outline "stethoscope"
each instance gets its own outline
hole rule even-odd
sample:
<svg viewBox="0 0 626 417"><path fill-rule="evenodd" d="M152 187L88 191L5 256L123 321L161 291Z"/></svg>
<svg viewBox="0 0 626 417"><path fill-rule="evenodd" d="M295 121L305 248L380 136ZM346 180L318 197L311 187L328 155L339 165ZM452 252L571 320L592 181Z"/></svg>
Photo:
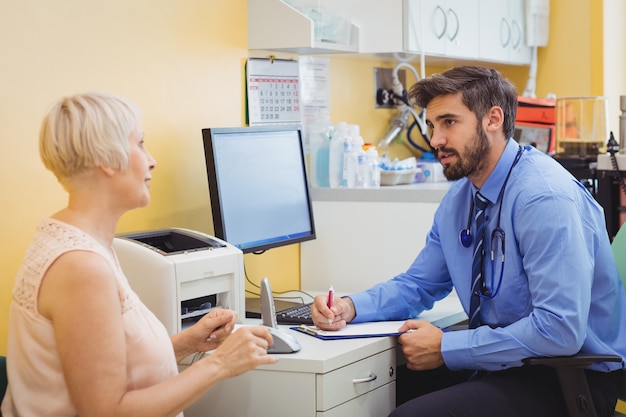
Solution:
<svg viewBox="0 0 626 417"><path fill-rule="evenodd" d="M491 291L484 287L483 281L483 292L478 294L482 299L491 299L496 296L500 288L502 282L504 269L505 257L505 232L501 227L501 223L502 200L505 189L512 171L521 158L524 148L519 145L519 149L513 162L506 176L503 184L498 196L499 206L496 226L491 234L490 247L491 275ZM468 249L472 244L473 240L470 229L474 210L474 200L472 197L471 201L467 224L466 228L460 231L459 238L461 245ZM495 255L498 249L498 245L501 249L501 260L500 271L497 286L494 286L495 282Z"/></svg>

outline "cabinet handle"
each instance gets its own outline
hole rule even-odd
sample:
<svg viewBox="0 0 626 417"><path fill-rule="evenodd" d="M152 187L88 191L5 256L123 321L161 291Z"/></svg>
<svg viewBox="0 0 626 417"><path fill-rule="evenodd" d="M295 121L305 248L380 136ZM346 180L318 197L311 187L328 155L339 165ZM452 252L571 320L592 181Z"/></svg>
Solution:
<svg viewBox="0 0 626 417"><path fill-rule="evenodd" d="M375 373L371 372L370 372L368 377L364 378L357 378L352 380L353 385L354 384L357 384L371 382L377 379L377 375Z"/></svg>
<svg viewBox="0 0 626 417"><path fill-rule="evenodd" d="M460 22L457 14L452 9L448 9L448 16L452 17L454 18L454 22L456 23L454 32L453 34L448 36L449 41L454 41L457 37L459 32L460 24ZM447 17L446 19L446 23L448 21Z"/></svg>
<svg viewBox="0 0 626 417"><path fill-rule="evenodd" d="M513 21L512 26L513 31L512 32L512 48L516 50L520 45L523 37L522 34L523 33L521 28L518 22L517 21Z"/></svg>
<svg viewBox="0 0 626 417"><path fill-rule="evenodd" d="M438 5L435 9L433 13L433 24L434 26L437 22L436 16L438 12L439 13L443 19L443 28L438 32L436 31L437 27L434 27L436 39L440 39L444 36L447 31L447 17L445 12L442 7Z"/></svg>
<svg viewBox="0 0 626 417"><path fill-rule="evenodd" d="M510 24L507 20L503 18L501 21L501 39L502 47L504 48L508 46L511 40L511 28Z"/></svg>

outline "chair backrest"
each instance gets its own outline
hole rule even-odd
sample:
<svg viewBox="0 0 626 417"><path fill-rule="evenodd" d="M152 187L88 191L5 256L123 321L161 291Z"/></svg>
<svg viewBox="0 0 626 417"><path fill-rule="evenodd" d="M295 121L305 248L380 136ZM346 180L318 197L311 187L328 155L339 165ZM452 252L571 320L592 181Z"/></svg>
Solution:
<svg viewBox="0 0 626 417"><path fill-rule="evenodd" d="M611 246L612 248L617 265L622 281L626 288L626 222L619 230L614 238ZM625 371L622 380L622 388L619 397L622 401L626 401L626 373Z"/></svg>
<svg viewBox="0 0 626 417"><path fill-rule="evenodd" d="M626 288L626 222L619 230L614 238L611 246L613 251L617 266L621 276L622 281Z"/></svg>
<svg viewBox="0 0 626 417"><path fill-rule="evenodd" d="M4 356L0 356L0 403L1 403L5 393L7 386L8 382L6 368L6 357ZM1 411L0 413L0 417L1 417Z"/></svg>

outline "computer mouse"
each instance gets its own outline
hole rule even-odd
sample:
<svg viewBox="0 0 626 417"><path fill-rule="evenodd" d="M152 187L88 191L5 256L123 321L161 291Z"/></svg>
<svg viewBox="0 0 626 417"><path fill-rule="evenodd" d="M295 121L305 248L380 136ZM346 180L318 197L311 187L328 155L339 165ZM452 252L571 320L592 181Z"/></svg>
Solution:
<svg viewBox="0 0 626 417"><path fill-rule="evenodd" d="M294 335L285 330L275 327L268 327L273 339L273 345L268 346L267 352L271 354L287 353L291 353L298 352L301 348L300 344Z"/></svg>

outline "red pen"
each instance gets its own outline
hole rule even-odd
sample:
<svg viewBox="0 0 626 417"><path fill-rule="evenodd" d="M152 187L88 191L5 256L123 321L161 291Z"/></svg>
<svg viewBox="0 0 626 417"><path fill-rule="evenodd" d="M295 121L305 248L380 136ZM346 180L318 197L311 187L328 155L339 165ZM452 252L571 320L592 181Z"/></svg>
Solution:
<svg viewBox="0 0 626 417"><path fill-rule="evenodd" d="M328 296L327 305L329 309L332 308L333 304L334 293L332 285L331 285L328 292ZM329 318L329 325L332 325L333 319L331 318Z"/></svg>

